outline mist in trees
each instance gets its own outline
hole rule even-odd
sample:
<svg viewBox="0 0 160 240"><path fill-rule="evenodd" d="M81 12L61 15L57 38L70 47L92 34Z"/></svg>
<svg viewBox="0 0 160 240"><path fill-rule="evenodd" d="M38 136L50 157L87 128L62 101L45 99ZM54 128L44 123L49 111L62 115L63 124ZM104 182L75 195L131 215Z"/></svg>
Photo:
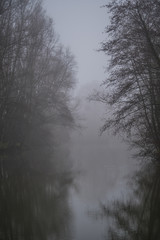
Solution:
<svg viewBox="0 0 160 240"><path fill-rule="evenodd" d="M1 26L0 41L0 69L1 79L0 94L1 100L0 105L0 109L1 149L6 148L14 148L17 146L25 148L28 144L33 147L34 141L36 145L46 141L47 129L50 124L53 125L59 124L69 126L73 126L74 120L69 103L70 99L69 90L74 87L75 79L75 63L72 54L59 43L57 35L54 30L52 20L47 17L42 7L41 1L20 1L1 1L1 8L0 22Z"/></svg>
<svg viewBox="0 0 160 240"><path fill-rule="evenodd" d="M70 190L75 184L75 177L68 147L70 136L70 130L76 126L72 97L72 91L76 82L76 65L73 54L62 45L55 30L53 21L47 16L41 0L0 0L0 7L0 239L8 240L25 239L73 239L73 215L70 200L77 201L76 205L80 224L84 215L81 211L85 203L70 194ZM120 133L136 151L136 157L144 159L143 164L133 176L132 185L129 185L132 190L124 200L116 200L108 206L103 203L101 211L107 222L107 236L111 239L159 239L159 188L160 130L160 37L160 4L159 0L112 0L105 6L110 17L110 23L105 30L106 38L101 44L100 51L109 56L109 66L106 73L107 77L103 83L104 91L98 92L92 95L92 99L103 103L107 110L104 124L101 129L102 134L109 128L116 134ZM115 172L111 167L114 156L114 148L109 152L109 143L101 141L90 139L95 136L91 134L87 140L82 138L81 147L77 146L74 157L87 162L84 166L93 169L91 181L95 184L88 185L86 190L93 186L92 192L98 186L96 176L101 176L101 166L106 174L99 182L109 182L98 191L97 195L104 191L103 198L106 194L105 187L109 186L114 192L112 183L118 181L118 176L125 172L127 167L123 169L115 166ZM86 111L82 115L88 114L92 119L96 113L96 104L92 118L91 107L86 105ZM121 160L125 154L120 156L121 149L117 149L119 163L115 160L115 165L127 163ZM112 181L108 181L108 175L116 173L116 181L113 175ZM75 230L81 231L81 226ZM82 188L86 179L82 181ZM97 148L98 143L102 147ZM79 96L84 97L84 93ZM108 147L108 152L104 147ZM82 150L86 154L81 154Z"/></svg>
<svg viewBox="0 0 160 240"><path fill-rule="evenodd" d="M109 58L109 65L107 69L108 76L102 84L104 88L101 92L95 92L90 99L102 102L107 109L105 122L101 129L102 133L111 128L115 134L122 134L128 142L130 146L136 149L135 157L139 159L143 159L132 179L132 183L128 186L130 190L122 200L116 200L109 204L102 204L100 213L106 220L106 239L160 239L160 234L159 183L160 140L160 44L160 2L157 0L131 0L116 0L110 2L104 6L108 11L110 18L110 23L105 30L106 38L101 44L100 51L104 52Z"/></svg>
<svg viewBox="0 0 160 240"><path fill-rule="evenodd" d="M105 28L106 38L101 45L101 50L110 57L108 71L109 76L107 78L103 83L104 87L104 91L96 93L91 97L95 100L103 102L106 106L108 105L112 106L112 111L108 114L105 122L101 130L102 132L111 127L114 133L121 132L125 133L127 137L129 137L131 145L135 147L139 150L139 156L149 158L158 161L160 156L159 154L160 140L159 136L160 128L160 83L159 79L160 73L160 47L159 43L160 31L160 19L159 15L160 9L160 4L158 0L149 0L145 1L141 0L135 0L131 1L127 0L121 1L112 1L105 6L108 10L110 17L110 24Z"/></svg>
<svg viewBox="0 0 160 240"><path fill-rule="evenodd" d="M74 58L69 49L64 48L60 42L57 34L54 29L53 21L47 16L43 8L41 0L1 0L0 3L0 239L16 239L71 239L69 227L72 216L68 201L69 189L74 181L74 175L72 171L72 166L69 157L69 151L66 143L69 139L69 130L75 126L74 114L72 110L71 97L70 93L75 85L76 73L76 65Z"/></svg>
<svg viewBox="0 0 160 240"><path fill-rule="evenodd" d="M0 80L0 151L2 155L20 150L29 150L39 148L50 148L50 151L53 151L57 136L54 132L55 127L61 126L62 133L68 134L68 128L75 126L73 114L70 102L70 91L74 86L76 65L73 57L69 50L64 48L58 39L58 37L54 30L52 20L44 12L41 1L37 0L31 1L32 0L23 1L13 0L11 1L1 1L0 27Z"/></svg>

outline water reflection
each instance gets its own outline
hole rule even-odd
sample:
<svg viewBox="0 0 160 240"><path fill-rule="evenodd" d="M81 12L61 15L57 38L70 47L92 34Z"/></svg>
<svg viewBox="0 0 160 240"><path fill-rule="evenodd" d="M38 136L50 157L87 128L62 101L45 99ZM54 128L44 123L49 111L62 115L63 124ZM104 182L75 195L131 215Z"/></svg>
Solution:
<svg viewBox="0 0 160 240"><path fill-rule="evenodd" d="M102 211L103 215L107 220L109 226L107 230L107 239L118 240L116 239L131 240L160 240L160 204L159 206L160 198L160 185L159 166L148 164L135 174L131 186L133 191L131 195L124 200L119 200L115 201L108 207L102 205Z"/></svg>
<svg viewBox="0 0 160 240"><path fill-rule="evenodd" d="M1 168L0 175L0 239L8 240L15 239L15 240L22 239L26 240L35 239L41 240L45 239L71 239L70 228L72 217L72 213L68 202L69 188L73 182L73 175L65 165L58 169L51 156L45 155L45 152L43 148L43 154L39 150L36 155L35 152L28 152L17 155L17 153L5 155L1 156L0 161ZM41 163L42 161L46 163L42 168ZM30 154L30 161L27 159ZM38 160L34 156L39 157ZM31 159L31 154L34 158Z"/></svg>

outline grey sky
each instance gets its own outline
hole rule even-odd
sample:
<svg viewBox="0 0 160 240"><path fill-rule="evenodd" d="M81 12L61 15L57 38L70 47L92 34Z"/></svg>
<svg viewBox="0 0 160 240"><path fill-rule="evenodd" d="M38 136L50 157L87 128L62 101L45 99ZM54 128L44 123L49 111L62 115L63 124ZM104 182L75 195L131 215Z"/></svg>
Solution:
<svg viewBox="0 0 160 240"><path fill-rule="evenodd" d="M55 28L60 37L61 42L66 46L70 48L74 55L78 65L78 81L77 90L86 84L93 82L97 82L100 83L104 79L104 75L105 57L102 53L98 53L96 50L100 47L100 43L104 38L103 32L108 20L105 8L100 7L107 2L104 0L45 0L44 5L47 9L48 14L53 18L55 24Z"/></svg>
<svg viewBox="0 0 160 240"><path fill-rule="evenodd" d="M99 129L102 124L101 119L103 115L105 109L101 104L89 103L86 98L92 93L93 89L97 89L105 78L105 74L106 58L103 53L97 51L100 46L100 42L102 42L105 37L104 30L108 22L108 18L106 9L101 6L106 4L107 0L44 0L44 5L47 10L47 13L53 18L55 25L55 29L60 36L60 39L64 46L69 47L74 55L78 66L77 80L78 80L77 86L75 90L76 97L80 98L80 105L79 114L81 119L85 119L83 124L88 128L85 132L85 140L96 139L99 132Z"/></svg>

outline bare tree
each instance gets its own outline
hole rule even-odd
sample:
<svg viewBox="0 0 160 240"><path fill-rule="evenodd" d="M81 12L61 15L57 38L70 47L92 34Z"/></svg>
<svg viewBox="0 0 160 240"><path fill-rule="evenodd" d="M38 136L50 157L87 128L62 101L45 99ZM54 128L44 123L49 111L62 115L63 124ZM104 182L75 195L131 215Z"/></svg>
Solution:
<svg viewBox="0 0 160 240"><path fill-rule="evenodd" d="M32 1L30 0L13 0L1 6L4 10L0 16L0 36L2 36L0 43L0 110L1 142L6 142L10 141L12 145L15 141L22 142L34 128L40 129L42 125L49 124L65 124L69 126L74 125L74 118L71 112L70 105L70 91L73 87L75 82L75 63L72 54L61 45L55 32L53 26L53 21L47 16L42 6L41 1L37 0Z"/></svg>
<svg viewBox="0 0 160 240"><path fill-rule="evenodd" d="M102 43L101 51L110 56L110 63L108 68L109 76L103 84L104 84L106 91L103 93L97 93L94 97L94 99L113 106L113 113L111 117L106 119L106 121L101 130L104 132L108 127L112 127L115 133L122 131L132 138L132 143L140 148L141 155L145 156L154 156L154 158L159 159L160 155L160 135L159 137L160 128L160 46L159 42L160 38L160 19L159 14L160 8L160 4L158 0L150 1L152 0L132 0L134 1L125 0L121 1L117 0L106 5L110 15L110 25L106 28L107 40Z"/></svg>

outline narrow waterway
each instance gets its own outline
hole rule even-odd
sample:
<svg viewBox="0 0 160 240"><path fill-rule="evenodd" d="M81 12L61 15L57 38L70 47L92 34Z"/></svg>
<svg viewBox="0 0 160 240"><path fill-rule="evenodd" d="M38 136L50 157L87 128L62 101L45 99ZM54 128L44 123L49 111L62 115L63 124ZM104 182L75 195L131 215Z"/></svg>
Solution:
<svg viewBox="0 0 160 240"><path fill-rule="evenodd" d="M1 0L0 5L0 146L0 240L160 240L160 139L159 135L160 125L160 90L159 77L160 73L159 16L160 6L158 1L130 1L86 0L76 1L40 0ZM125 141L126 136L130 145L130 150ZM119 135L112 136L117 129Z"/></svg>
<svg viewBox="0 0 160 240"><path fill-rule="evenodd" d="M73 132L71 140L71 156L76 169L80 172L76 180L76 188L71 190L71 200L74 216L74 239L81 240L93 239L94 240L103 239L106 228L106 222L102 219L98 217L98 221L96 216L100 209L100 204L103 203L107 204L112 200L122 197L122 195L126 195L129 190L127 184L128 176L131 176L135 167L135 162L131 157L131 152L129 152L127 146L123 143L121 138L115 137L111 133L107 132L100 136L99 133L100 120L103 110L101 104L89 102L85 101L85 96L80 109L81 115L86 117L83 122L84 126L81 130Z"/></svg>
<svg viewBox="0 0 160 240"><path fill-rule="evenodd" d="M95 240L103 240L108 226L106 219L99 217L100 207L102 203L107 205L109 201L119 198L122 194L126 195L129 191L127 184L128 175L131 175L135 166L135 162L131 158L131 154L127 150L127 146L122 142L120 138L113 137L111 133L106 133L99 137L99 119L102 112L101 106L94 103L90 103L83 98L80 106L79 113L85 117L82 122L82 127L72 132L71 141L68 141L69 135L62 127L57 127L52 130L56 136L56 143L54 150L46 145L36 148L35 145L31 148L24 151L2 152L0 158L1 171L0 176L0 213L0 236L6 240L14 239L19 240L24 239L61 240L65 239L86 240L90 239Z"/></svg>

